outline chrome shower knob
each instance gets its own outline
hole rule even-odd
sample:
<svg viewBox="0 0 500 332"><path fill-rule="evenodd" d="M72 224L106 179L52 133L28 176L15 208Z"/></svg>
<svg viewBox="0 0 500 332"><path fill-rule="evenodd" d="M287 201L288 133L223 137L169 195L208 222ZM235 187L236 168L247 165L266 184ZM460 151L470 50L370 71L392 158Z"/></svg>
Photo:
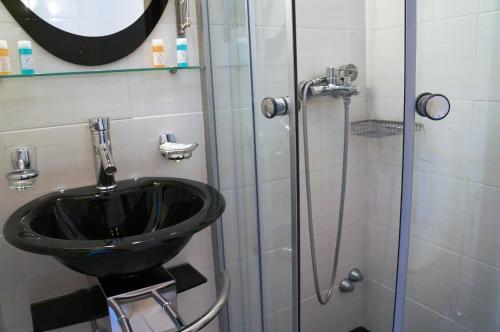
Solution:
<svg viewBox="0 0 500 332"><path fill-rule="evenodd" d="M364 277L360 270L358 268L355 268L351 269L348 275L348 279L353 282L358 282L362 281Z"/></svg>
<svg viewBox="0 0 500 332"><path fill-rule="evenodd" d="M263 115L268 118L272 118L276 116L282 116L287 114L288 112L289 97L267 97L262 100L261 106L261 110Z"/></svg>
<svg viewBox="0 0 500 332"><path fill-rule="evenodd" d="M441 94L434 94L427 92L421 94L417 97L416 104L416 112L420 115L428 118L432 120L442 120L449 114L450 110L450 103L447 97Z"/></svg>

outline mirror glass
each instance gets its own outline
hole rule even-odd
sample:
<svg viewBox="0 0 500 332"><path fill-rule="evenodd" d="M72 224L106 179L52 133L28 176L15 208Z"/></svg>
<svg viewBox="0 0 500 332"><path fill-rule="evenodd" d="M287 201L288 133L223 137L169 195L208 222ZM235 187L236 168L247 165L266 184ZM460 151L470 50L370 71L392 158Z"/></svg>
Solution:
<svg viewBox="0 0 500 332"><path fill-rule="evenodd" d="M167 5L168 0L7 0L0 0L17 22L30 36L37 44L55 56L71 63L80 65L93 66L108 64L123 58L130 54L144 43L159 21Z"/></svg>
<svg viewBox="0 0 500 332"><path fill-rule="evenodd" d="M151 2L151 0L12 0L15 1L20 1L37 15L45 21L60 29L77 35L93 37L109 35L116 33L128 27L140 17L145 11Z"/></svg>

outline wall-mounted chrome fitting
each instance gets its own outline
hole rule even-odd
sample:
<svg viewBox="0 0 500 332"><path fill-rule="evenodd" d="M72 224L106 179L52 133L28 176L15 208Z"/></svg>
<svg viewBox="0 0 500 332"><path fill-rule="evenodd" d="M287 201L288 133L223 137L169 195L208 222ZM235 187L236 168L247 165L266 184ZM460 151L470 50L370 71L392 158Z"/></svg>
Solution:
<svg viewBox="0 0 500 332"><path fill-rule="evenodd" d="M351 292L355 289L354 283L359 282L361 282L364 278L363 274L361 272L358 268L352 268L348 274L348 277L343 279L339 284L339 288L340 292Z"/></svg>
<svg viewBox="0 0 500 332"><path fill-rule="evenodd" d="M178 143L177 142L175 134L161 134L159 140L159 150L162 155L170 160L177 160L175 161L185 160L191 158L193 151L197 149L199 145L198 143L192 143L188 144Z"/></svg>
<svg viewBox="0 0 500 332"><path fill-rule="evenodd" d="M351 269L348 275L348 279L353 282L359 282L363 280L364 278L363 274L361 272L358 268L354 268L352 269Z"/></svg>
<svg viewBox="0 0 500 332"><path fill-rule="evenodd" d="M6 176L8 183L10 189L20 191L28 189L34 186L38 177L39 173L36 167L36 146L28 145L21 146L7 147L5 151L6 171L7 172Z"/></svg>
<svg viewBox="0 0 500 332"><path fill-rule="evenodd" d="M191 26L190 8L190 0L175 0L176 17L177 29L177 37L184 37L187 29Z"/></svg>
<svg viewBox="0 0 500 332"><path fill-rule="evenodd" d="M302 99L306 88L308 96L313 97L330 95L334 97L348 97L359 94L358 88L351 83L356 80L358 74L358 70L356 66L352 64L348 64L338 67L327 67L326 72L326 76L317 78L311 80L300 82L300 89L301 93L300 96Z"/></svg>
<svg viewBox="0 0 500 332"><path fill-rule="evenodd" d="M354 284L348 279L346 278L340 281L339 288L340 292L352 292L354 289Z"/></svg>

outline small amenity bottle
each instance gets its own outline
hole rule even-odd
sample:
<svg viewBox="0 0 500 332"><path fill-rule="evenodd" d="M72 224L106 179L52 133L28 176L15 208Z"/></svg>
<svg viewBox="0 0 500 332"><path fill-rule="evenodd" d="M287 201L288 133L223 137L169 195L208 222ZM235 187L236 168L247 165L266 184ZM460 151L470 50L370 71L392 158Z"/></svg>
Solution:
<svg viewBox="0 0 500 332"><path fill-rule="evenodd" d="M165 60L165 56L164 43L163 39L153 39L152 41L153 57L153 67L156 68L164 68L166 65Z"/></svg>
<svg viewBox="0 0 500 332"><path fill-rule="evenodd" d="M177 63L178 67L188 67L188 48L187 39L185 38L177 38Z"/></svg>
<svg viewBox="0 0 500 332"><path fill-rule="evenodd" d="M8 45L7 41L4 40L0 40L0 75L7 75L11 74L10 60L9 55Z"/></svg>
<svg viewBox="0 0 500 332"><path fill-rule="evenodd" d="M32 48L31 43L30 41L22 40L23 41L18 41L18 46L20 62L21 72L24 75L30 75L35 73L34 69L33 52Z"/></svg>

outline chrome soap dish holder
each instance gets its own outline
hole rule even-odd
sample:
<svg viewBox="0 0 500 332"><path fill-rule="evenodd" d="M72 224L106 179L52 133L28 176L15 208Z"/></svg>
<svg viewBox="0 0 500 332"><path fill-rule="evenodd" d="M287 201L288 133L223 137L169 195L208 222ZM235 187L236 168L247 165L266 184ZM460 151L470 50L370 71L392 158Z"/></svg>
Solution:
<svg viewBox="0 0 500 332"><path fill-rule="evenodd" d="M404 123L400 121L396 121L380 120L372 119L370 120L365 120L361 121L351 122L351 131L352 135L374 138L381 138L389 136L399 135L403 134ZM416 132L420 131L425 127L420 123L415 123L415 130Z"/></svg>
<svg viewBox="0 0 500 332"><path fill-rule="evenodd" d="M188 144L182 143L177 143L175 134L161 134L159 140L159 150L162 155L166 158L170 160L180 161L188 159L192 157L193 151L197 149L199 145L198 143L192 143Z"/></svg>
<svg viewBox="0 0 500 332"><path fill-rule="evenodd" d="M36 168L36 146L28 145L8 147L5 150L5 161L6 177L10 189L18 191L22 191L33 187L35 184L39 174L38 170Z"/></svg>

